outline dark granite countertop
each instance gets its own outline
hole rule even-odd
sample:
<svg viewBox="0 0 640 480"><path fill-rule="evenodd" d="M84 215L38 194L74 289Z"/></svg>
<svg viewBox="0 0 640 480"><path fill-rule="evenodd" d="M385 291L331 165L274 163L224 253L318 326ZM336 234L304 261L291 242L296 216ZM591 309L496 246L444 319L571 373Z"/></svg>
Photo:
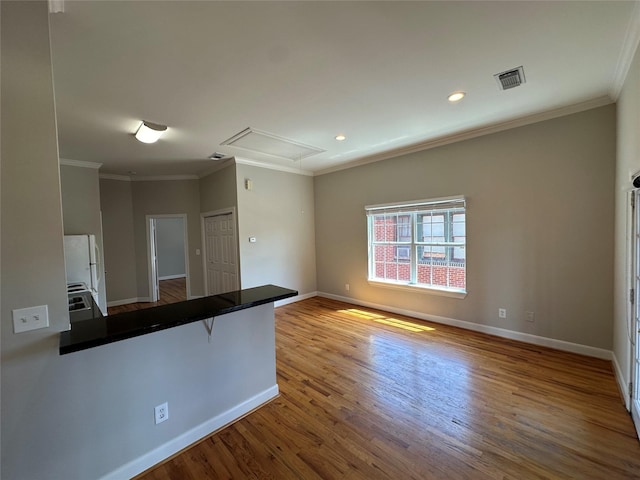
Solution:
<svg viewBox="0 0 640 480"><path fill-rule="evenodd" d="M60 333L59 353L63 355L135 337L248 308L292 297L298 294L297 291L272 285L257 287L165 305L91 319L73 323L71 330Z"/></svg>
<svg viewBox="0 0 640 480"><path fill-rule="evenodd" d="M92 296L89 292L81 292L79 293L74 293L69 295L69 299L80 297L84 305L89 307L76 310L70 310L69 312L71 325L77 322L95 319L102 318L103 314Z"/></svg>

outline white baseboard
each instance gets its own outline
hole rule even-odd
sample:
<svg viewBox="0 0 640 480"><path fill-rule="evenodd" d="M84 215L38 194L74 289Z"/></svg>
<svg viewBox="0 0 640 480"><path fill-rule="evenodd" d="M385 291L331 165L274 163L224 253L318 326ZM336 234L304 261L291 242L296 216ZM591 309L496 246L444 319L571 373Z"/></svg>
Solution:
<svg viewBox="0 0 640 480"><path fill-rule="evenodd" d="M175 275L171 275L159 277L158 278L159 281L166 280L176 279L181 278L186 278L186 274L179 274Z"/></svg>
<svg viewBox="0 0 640 480"><path fill-rule="evenodd" d="M570 352L603 359L612 360L614 354L609 350L569 342L515 331L501 328L478 324L471 322L428 314L399 308L362 301L352 298L322 292L318 292L318 296L324 297L345 302L400 314L437 323L444 324L510 339Z"/></svg>
<svg viewBox="0 0 640 480"><path fill-rule="evenodd" d="M143 301L139 297L135 297L133 298L118 300L116 300L107 302L107 306L110 307L119 306L133 303L137 303Z"/></svg>
<svg viewBox="0 0 640 480"><path fill-rule="evenodd" d="M622 372L616 356L612 353L612 361L614 368L615 375L624 403L625 407L629 412L631 408L630 401L628 392L629 388L629 381Z"/></svg>
<svg viewBox="0 0 640 480"><path fill-rule="evenodd" d="M303 300L317 296L318 296L318 292L313 292L305 294L299 295L282 300L280 300L273 303L276 308L282 306L292 303L298 302Z"/></svg>
<svg viewBox="0 0 640 480"><path fill-rule="evenodd" d="M210 419L146 454L124 465L104 476L100 480L121 480L125 478L130 478L141 473L210 434L232 423L248 413L278 396L279 390L277 384L230 409Z"/></svg>

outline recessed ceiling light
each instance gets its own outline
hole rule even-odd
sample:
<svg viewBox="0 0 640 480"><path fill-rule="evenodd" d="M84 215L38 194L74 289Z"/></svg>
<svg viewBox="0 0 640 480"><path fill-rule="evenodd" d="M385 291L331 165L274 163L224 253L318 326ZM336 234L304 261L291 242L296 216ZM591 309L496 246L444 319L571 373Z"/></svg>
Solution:
<svg viewBox="0 0 640 480"><path fill-rule="evenodd" d="M167 126L153 123L146 121L142 121L135 135L136 139L144 143L154 143L167 131Z"/></svg>
<svg viewBox="0 0 640 480"><path fill-rule="evenodd" d="M458 102L459 101L463 99L466 94L465 92L457 91L458 92L454 92L448 96L448 101L452 103Z"/></svg>
<svg viewBox="0 0 640 480"><path fill-rule="evenodd" d="M226 157L227 155L223 153L219 152L214 152L207 158L214 160L220 160Z"/></svg>
<svg viewBox="0 0 640 480"><path fill-rule="evenodd" d="M346 138L347 137L343 134L339 134L335 136L335 139L338 141L344 141Z"/></svg>

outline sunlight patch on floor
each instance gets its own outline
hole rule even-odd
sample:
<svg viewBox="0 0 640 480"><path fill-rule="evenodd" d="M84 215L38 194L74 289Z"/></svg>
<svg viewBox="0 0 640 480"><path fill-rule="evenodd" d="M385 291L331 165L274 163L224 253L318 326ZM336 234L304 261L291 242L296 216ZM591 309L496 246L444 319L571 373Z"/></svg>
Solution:
<svg viewBox="0 0 640 480"><path fill-rule="evenodd" d="M420 324L408 321L385 316L357 309L345 309L338 312L351 315L362 319L375 321L375 322L403 329L408 331L415 332L433 331L435 328Z"/></svg>

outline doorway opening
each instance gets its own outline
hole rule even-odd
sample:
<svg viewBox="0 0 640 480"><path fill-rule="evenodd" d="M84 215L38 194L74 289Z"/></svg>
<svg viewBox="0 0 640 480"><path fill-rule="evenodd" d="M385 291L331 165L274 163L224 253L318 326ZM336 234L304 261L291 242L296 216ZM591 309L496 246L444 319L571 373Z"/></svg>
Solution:
<svg viewBox="0 0 640 480"><path fill-rule="evenodd" d="M168 214L164 215L147 215L147 236L149 275L149 298L150 302L161 304L173 303L191 298L188 249L187 220L187 214Z"/></svg>

